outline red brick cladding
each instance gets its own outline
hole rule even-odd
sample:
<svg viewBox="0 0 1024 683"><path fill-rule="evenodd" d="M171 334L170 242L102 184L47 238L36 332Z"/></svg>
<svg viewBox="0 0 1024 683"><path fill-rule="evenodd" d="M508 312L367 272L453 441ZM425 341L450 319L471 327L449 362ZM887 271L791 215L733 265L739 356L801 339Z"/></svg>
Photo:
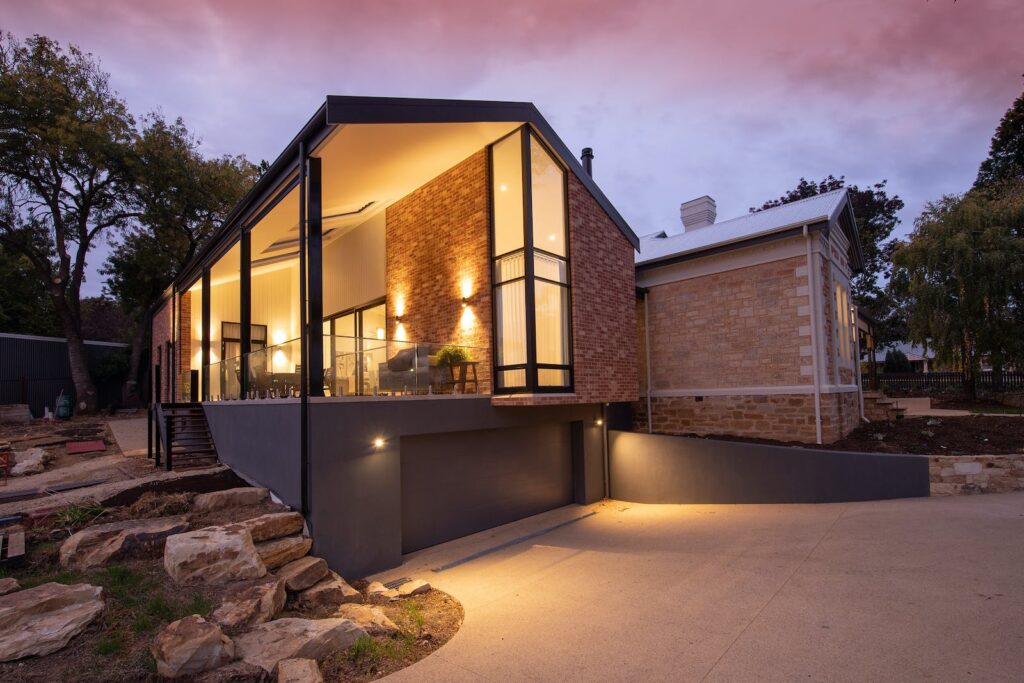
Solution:
<svg viewBox="0 0 1024 683"><path fill-rule="evenodd" d="M401 307L404 337L411 342L457 343L478 348L471 353L480 363L477 369L482 393L490 392L492 371L490 358L492 321L489 238L489 214L488 159L486 150L481 150L390 206L386 212L386 275L388 338L398 338L396 315ZM469 281L471 288L468 308L462 308L462 281Z"/></svg>
<svg viewBox="0 0 1024 683"><path fill-rule="evenodd" d="M639 348L637 338L634 249L582 183L570 172L569 177L569 205L574 382L575 394L495 396L494 405L533 405L637 401L639 394Z"/></svg>
<svg viewBox="0 0 1024 683"><path fill-rule="evenodd" d="M162 402L170 401L170 387L168 383L168 377L167 354L168 344L171 340L172 320L171 302L168 298L160 308L155 311L152 318L150 360L151 365L150 372L153 379L151 383L151 391L156 392L156 380L157 364L159 363L161 393L160 397L153 396L154 400Z"/></svg>

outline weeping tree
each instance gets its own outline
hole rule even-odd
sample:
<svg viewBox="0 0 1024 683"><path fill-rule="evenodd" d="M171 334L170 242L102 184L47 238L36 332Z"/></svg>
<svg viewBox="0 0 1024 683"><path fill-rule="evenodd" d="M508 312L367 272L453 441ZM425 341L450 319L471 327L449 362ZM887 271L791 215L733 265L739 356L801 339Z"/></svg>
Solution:
<svg viewBox="0 0 1024 683"><path fill-rule="evenodd" d="M95 411L97 394L88 370L82 332L81 292L89 251L104 236L124 227L136 214L130 194L135 175L133 148L135 137L134 122L123 100L111 89L108 78L94 58L73 46L65 48L45 37L36 35L22 42L7 33L0 38L0 242L8 253L21 255L45 291L67 340L70 368L80 411Z"/></svg>
<svg viewBox="0 0 1024 683"><path fill-rule="evenodd" d="M960 366L963 372L965 389L969 397L976 397L976 374L983 356L989 358L997 377L1006 363L1024 364L1024 339L1020 333L1024 326L1024 186L1005 186L997 196L975 193L959 196L948 196L926 205L908 241L895 251L892 283L909 301L908 329L911 340L935 351L937 360Z"/></svg>

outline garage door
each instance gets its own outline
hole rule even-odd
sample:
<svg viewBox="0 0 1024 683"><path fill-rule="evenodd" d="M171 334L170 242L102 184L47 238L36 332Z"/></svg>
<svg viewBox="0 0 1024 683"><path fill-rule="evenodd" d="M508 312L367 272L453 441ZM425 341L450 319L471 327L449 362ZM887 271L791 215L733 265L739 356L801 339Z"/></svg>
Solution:
<svg viewBox="0 0 1024 683"><path fill-rule="evenodd" d="M547 424L522 428L477 431L401 438L401 474L403 553L411 552L571 503L573 496L570 428L568 424Z"/></svg>

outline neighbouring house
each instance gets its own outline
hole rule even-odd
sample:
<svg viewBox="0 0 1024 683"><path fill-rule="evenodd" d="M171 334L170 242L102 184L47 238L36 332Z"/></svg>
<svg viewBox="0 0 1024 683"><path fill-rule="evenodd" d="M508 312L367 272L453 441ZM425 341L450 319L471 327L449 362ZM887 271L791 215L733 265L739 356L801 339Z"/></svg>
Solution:
<svg viewBox="0 0 1024 683"><path fill-rule="evenodd" d="M888 353L893 350L897 350L903 353L910 363L910 371L916 373L928 373L935 370L935 353L931 350L926 350L921 346L909 343L898 343L890 347L875 349L874 354L876 363L880 366L884 364L885 358Z"/></svg>
<svg viewBox="0 0 1024 683"><path fill-rule="evenodd" d="M707 195L682 204L680 226L643 237L636 261L638 294L637 308L643 397L633 414L636 430L673 434L726 435L819 443L835 442L856 427L862 419L856 313L850 294L850 277L860 269L862 259L857 227L845 188L718 223L715 201Z"/></svg>
<svg viewBox="0 0 1024 683"><path fill-rule="evenodd" d="M605 496L606 405L639 399L634 253L639 240L614 208L585 169L531 103L328 97L152 312L153 399L157 404L200 403L220 460L306 513L317 554L344 575L358 576L399 564L405 553L573 502L592 502Z"/></svg>

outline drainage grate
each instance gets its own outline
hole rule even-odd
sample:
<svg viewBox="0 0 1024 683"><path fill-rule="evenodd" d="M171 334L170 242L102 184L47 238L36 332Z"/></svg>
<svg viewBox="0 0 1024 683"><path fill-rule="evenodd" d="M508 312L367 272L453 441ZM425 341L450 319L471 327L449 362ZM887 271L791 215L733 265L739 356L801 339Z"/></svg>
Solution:
<svg viewBox="0 0 1024 683"><path fill-rule="evenodd" d="M407 577L403 577L386 583L384 584L385 588L390 589L394 589L402 585L411 581L411 578Z"/></svg>

